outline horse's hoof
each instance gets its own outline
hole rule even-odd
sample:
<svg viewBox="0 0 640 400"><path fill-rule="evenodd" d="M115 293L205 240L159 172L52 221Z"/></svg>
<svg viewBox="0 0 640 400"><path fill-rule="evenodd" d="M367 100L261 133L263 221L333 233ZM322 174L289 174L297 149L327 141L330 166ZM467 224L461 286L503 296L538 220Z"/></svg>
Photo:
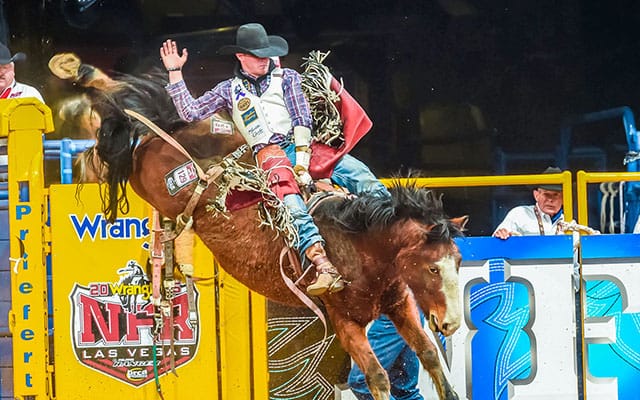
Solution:
<svg viewBox="0 0 640 400"><path fill-rule="evenodd" d="M452 391L448 391L446 395L445 400L459 400L459 397L456 392Z"/></svg>

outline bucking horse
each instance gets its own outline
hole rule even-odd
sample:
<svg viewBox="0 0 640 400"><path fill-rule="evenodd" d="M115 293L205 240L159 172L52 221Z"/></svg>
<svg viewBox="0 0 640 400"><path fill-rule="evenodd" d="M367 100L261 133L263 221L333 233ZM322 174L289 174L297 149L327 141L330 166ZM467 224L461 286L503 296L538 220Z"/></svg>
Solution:
<svg viewBox="0 0 640 400"><path fill-rule="evenodd" d="M326 242L326 252L348 285L343 291L320 296L340 343L364 373L369 388L375 400L388 400L390 396L390 379L374 354L366 336L366 325L381 314L386 314L393 322L404 339L415 352L432 379L440 400L459 399L444 374L436 348L420 325L418 306L427 318L430 329L446 336L453 334L460 325L461 313L458 273L461 257L453 238L462 235L467 217L449 218L444 212L441 198L431 191L411 183L402 185L397 180L389 189L392 197L387 198L371 195L329 197L315 205L313 216ZM66 63L61 76L84 86L91 111L97 115L97 143L91 157L103 182L103 205L106 216L113 220L118 212L127 211L127 184L140 196L166 217L176 220L188 206L192 209L192 228L214 255L224 270L252 290L272 300L290 305L303 306L301 299L285 284L281 271L292 280L297 279L292 263L283 262L282 251L286 246L285 235L276 235L271 227L260 224L258 216L264 213L265 201L245 201L241 207L230 207L222 212L212 208L213 199L219 199L221 187L215 179L208 185L200 186L197 179L170 193L166 177L192 159L203 172L217 166L245 142L237 132L231 135L211 135L211 120L187 123L180 119L164 88L167 82L166 73L157 72L138 75L123 75L111 78L98 69L78 62ZM166 132L184 151L179 150L156 133L154 129ZM297 282L302 291L312 281L310 276ZM131 116L141 114L148 123ZM201 196L193 197L196 190L202 190ZM243 198L230 191L230 197Z"/></svg>

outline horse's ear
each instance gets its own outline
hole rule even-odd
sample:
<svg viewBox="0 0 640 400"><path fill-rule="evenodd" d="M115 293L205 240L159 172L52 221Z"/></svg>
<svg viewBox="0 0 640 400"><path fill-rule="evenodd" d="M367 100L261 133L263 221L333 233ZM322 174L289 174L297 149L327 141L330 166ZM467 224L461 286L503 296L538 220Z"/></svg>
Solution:
<svg viewBox="0 0 640 400"><path fill-rule="evenodd" d="M468 214L464 216L450 219L451 223L456 226L462 231L465 230L466 225L468 222L469 218Z"/></svg>

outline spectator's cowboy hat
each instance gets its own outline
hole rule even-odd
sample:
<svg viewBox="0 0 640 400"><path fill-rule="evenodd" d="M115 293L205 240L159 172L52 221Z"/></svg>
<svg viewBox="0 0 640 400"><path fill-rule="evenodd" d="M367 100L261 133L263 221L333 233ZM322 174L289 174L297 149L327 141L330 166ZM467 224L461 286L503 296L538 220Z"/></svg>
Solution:
<svg viewBox="0 0 640 400"><path fill-rule="evenodd" d="M13 55L11 53L8 47L4 44L0 42L0 65L5 65L15 61L22 61L26 59L25 53L19 52Z"/></svg>
<svg viewBox="0 0 640 400"><path fill-rule="evenodd" d="M545 190L561 192L562 190L562 185L560 184L540 184L535 187L535 189L543 189ZM559 168L555 167L549 167L542 173L545 174L558 174L562 172L563 171Z"/></svg>
<svg viewBox="0 0 640 400"><path fill-rule="evenodd" d="M221 47L218 51L219 54L224 54L247 53L261 58L283 56L287 55L289 50L287 41L283 37L272 35L268 36L263 26L258 23L249 23L239 27L237 31L235 45L228 45Z"/></svg>

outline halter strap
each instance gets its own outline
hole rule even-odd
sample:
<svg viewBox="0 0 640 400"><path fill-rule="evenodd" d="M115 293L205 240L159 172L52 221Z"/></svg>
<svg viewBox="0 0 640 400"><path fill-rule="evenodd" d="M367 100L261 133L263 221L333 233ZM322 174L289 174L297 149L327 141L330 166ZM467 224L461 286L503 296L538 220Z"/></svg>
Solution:
<svg viewBox="0 0 640 400"><path fill-rule="evenodd" d="M191 161L193 162L198 175L201 180L208 181L209 177L195 161L183 146L172 137L153 122L144 116L134 111L127 109L124 110L125 113L141 122L149 128L160 137L179 151L184 155Z"/></svg>
<svg viewBox="0 0 640 400"><path fill-rule="evenodd" d="M145 125L166 142L176 149L193 163L199 177L199 181L182 213L177 216L175 229L170 232L164 231L162 239L163 242L175 239L186 227L191 225L193 212L199 201L201 195L205 191L209 184L216 180L222 174L224 170L222 166L218 164L211 166L205 173L184 147L171 136L150 120L144 116L132 110L124 109L125 113L141 122ZM237 151L231 154L235 156Z"/></svg>

